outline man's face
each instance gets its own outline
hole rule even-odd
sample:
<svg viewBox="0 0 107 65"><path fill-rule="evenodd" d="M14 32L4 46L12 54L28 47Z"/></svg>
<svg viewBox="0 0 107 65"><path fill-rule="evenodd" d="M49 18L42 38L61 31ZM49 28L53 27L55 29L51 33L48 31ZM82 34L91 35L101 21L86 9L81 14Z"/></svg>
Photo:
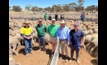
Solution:
<svg viewBox="0 0 107 65"><path fill-rule="evenodd" d="M25 26L28 27L30 25L27 23L25 23Z"/></svg>
<svg viewBox="0 0 107 65"><path fill-rule="evenodd" d="M39 21L39 24L42 24L42 21Z"/></svg>
<svg viewBox="0 0 107 65"><path fill-rule="evenodd" d="M55 23L55 21L52 21L52 25L56 24Z"/></svg>
<svg viewBox="0 0 107 65"><path fill-rule="evenodd" d="M74 25L74 29L78 29L78 26L76 25Z"/></svg>
<svg viewBox="0 0 107 65"><path fill-rule="evenodd" d="M63 27L61 28L65 27L65 23L61 24L60 23L60 27Z"/></svg>

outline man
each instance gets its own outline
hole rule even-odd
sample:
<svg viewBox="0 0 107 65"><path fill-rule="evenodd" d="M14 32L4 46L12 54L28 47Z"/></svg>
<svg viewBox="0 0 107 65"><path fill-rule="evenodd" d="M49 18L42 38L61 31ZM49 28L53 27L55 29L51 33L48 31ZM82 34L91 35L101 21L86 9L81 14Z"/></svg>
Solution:
<svg viewBox="0 0 107 65"><path fill-rule="evenodd" d="M85 13L81 14L80 18L81 16L81 21L85 21Z"/></svg>
<svg viewBox="0 0 107 65"><path fill-rule="evenodd" d="M63 56L64 54L64 50L66 55L65 56L67 60L68 56L68 52L67 48L70 41L69 31L70 33L70 31L68 27L66 26L64 25L66 25L64 20L62 20L60 24L60 28L59 26L57 33L57 37L59 40L61 48L61 52Z"/></svg>
<svg viewBox="0 0 107 65"><path fill-rule="evenodd" d="M44 19L46 22L47 17L47 13L45 13L44 15Z"/></svg>
<svg viewBox="0 0 107 65"><path fill-rule="evenodd" d="M33 31L31 27L28 25L30 24L27 20L26 22L25 20L24 25L21 29L21 35L24 39L25 47L25 56L28 52L32 53L32 41Z"/></svg>
<svg viewBox="0 0 107 65"><path fill-rule="evenodd" d="M60 20L64 20L64 16L62 14L60 17Z"/></svg>
<svg viewBox="0 0 107 65"><path fill-rule="evenodd" d="M53 20L52 19L51 13L48 18L49 20Z"/></svg>
<svg viewBox="0 0 107 65"><path fill-rule="evenodd" d="M83 46L84 44L85 37L84 36L84 32L81 30L80 30L78 26L80 25L78 23L74 23L74 30L73 28L70 32L70 41L71 41L69 45L70 45L71 49L71 60L73 60L73 56L75 49L76 51L76 60L78 64L79 62L79 56L80 46Z"/></svg>
<svg viewBox="0 0 107 65"><path fill-rule="evenodd" d="M48 32L50 36L50 42L52 45L52 56L54 54L56 46L57 40L57 36L56 36L58 28L59 28L59 25L55 24L55 19L52 19L51 23L48 27Z"/></svg>
<svg viewBox="0 0 107 65"><path fill-rule="evenodd" d="M38 34L36 35L38 35L39 47L41 50L42 48L44 52L45 50L45 35L47 31L47 29L45 25L43 23L42 25L42 20L40 18L36 27L35 27Z"/></svg>
<svg viewBox="0 0 107 65"><path fill-rule="evenodd" d="M55 17L56 22L58 19L58 14L56 12Z"/></svg>

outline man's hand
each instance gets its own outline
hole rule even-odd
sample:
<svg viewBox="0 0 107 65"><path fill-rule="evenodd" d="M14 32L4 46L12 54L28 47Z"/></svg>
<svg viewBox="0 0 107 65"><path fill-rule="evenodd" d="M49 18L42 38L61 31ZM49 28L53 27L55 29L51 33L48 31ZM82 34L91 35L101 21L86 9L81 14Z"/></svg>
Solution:
<svg viewBox="0 0 107 65"><path fill-rule="evenodd" d="M59 39L57 39L57 43L59 43Z"/></svg>
<svg viewBox="0 0 107 65"><path fill-rule="evenodd" d="M24 36L24 38L29 39L31 39L31 37L28 37Z"/></svg>
<svg viewBox="0 0 107 65"><path fill-rule="evenodd" d="M84 46L84 43L81 43L80 46Z"/></svg>
<svg viewBox="0 0 107 65"><path fill-rule="evenodd" d="M68 42L68 46L70 46L72 43L73 42Z"/></svg>

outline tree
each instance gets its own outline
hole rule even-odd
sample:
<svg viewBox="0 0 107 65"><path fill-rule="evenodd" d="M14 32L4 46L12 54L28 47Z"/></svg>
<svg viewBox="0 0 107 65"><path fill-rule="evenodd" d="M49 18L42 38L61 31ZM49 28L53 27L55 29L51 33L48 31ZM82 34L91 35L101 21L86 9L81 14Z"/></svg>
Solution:
<svg viewBox="0 0 107 65"><path fill-rule="evenodd" d="M26 5L25 9L29 11L31 10L32 6L30 5Z"/></svg>
<svg viewBox="0 0 107 65"><path fill-rule="evenodd" d="M44 11L48 11L51 12L52 10L52 8L50 7L44 8L46 10Z"/></svg>
<svg viewBox="0 0 107 65"><path fill-rule="evenodd" d="M98 11L98 6L96 6L96 11Z"/></svg>
<svg viewBox="0 0 107 65"><path fill-rule="evenodd" d="M69 5L65 4L66 5L62 8L66 11L70 11Z"/></svg>
<svg viewBox="0 0 107 65"><path fill-rule="evenodd" d="M13 6L12 9L14 11L19 12L23 9L19 7L21 6Z"/></svg>
<svg viewBox="0 0 107 65"><path fill-rule="evenodd" d="M91 6L87 6L86 9L87 11L91 11L95 10L98 11L98 6L92 5Z"/></svg>
<svg viewBox="0 0 107 65"><path fill-rule="evenodd" d="M11 10L11 6L9 6L9 10Z"/></svg>
<svg viewBox="0 0 107 65"><path fill-rule="evenodd" d="M73 2L74 3L70 3L69 6L70 10L77 10L75 9L79 6L77 4Z"/></svg>
<svg viewBox="0 0 107 65"><path fill-rule="evenodd" d="M78 11L84 10L84 5L83 7L84 1L85 0L78 0L78 8L77 6L78 10L77 8Z"/></svg>
<svg viewBox="0 0 107 65"><path fill-rule="evenodd" d="M36 6L33 6L31 9L31 11L38 11L40 9Z"/></svg>

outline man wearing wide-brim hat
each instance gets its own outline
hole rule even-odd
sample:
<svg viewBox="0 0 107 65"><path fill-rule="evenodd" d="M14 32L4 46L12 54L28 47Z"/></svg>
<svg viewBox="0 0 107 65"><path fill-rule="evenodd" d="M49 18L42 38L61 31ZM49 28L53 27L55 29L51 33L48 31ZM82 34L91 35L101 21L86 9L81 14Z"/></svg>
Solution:
<svg viewBox="0 0 107 65"><path fill-rule="evenodd" d="M68 49L67 48L70 41L69 31L70 31L68 27L66 25L65 21L63 19L60 23L60 27L58 28L57 35L57 39L59 40L61 48L61 54L62 58L65 54L66 58L66 62L68 58ZM65 52L65 53L64 54L64 52Z"/></svg>
<svg viewBox="0 0 107 65"><path fill-rule="evenodd" d="M32 39L33 31L31 27L28 25L30 24L29 21L25 21L23 22L24 26L21 28L21 32L20 33L23 38L24 38L25 47L24 51L25 49L25 55L29 53L27 52L33 53L32 50Z"/></svg>
<svg viewBox="0 0 107 65"><path fill-rule="evenodd" d="M45 37L47 30L47 28L45 24L42 24L43 20L41 19L39 19L38 22L37 26L35 28L37 32L39 44L39 49L42 50L42 48L44 52L45 50Z"/></svg>

